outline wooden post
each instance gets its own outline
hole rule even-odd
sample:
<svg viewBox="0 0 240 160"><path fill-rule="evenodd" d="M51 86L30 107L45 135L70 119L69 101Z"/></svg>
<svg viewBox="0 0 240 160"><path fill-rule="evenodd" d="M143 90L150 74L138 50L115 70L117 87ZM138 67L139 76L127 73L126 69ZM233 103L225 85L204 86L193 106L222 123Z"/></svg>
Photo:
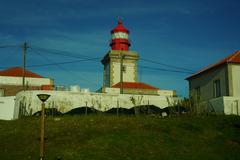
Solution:
<svg viewBox="0 0 240 160"><path fill-rule="evenodd" d="M148 101L147 108L148 115L150 112L149 103L149 99Z"/></svg>
<svg viewBox="0 0 240 160"><path fill-rule="evenodd" d="M24 92L26 90L25 83L25 77L26 63L26 54L27 48L27 44L26 41L23 45L23 70L22 77L23 77L22 81L22 85Z"/></svg>
<svg viewBox="0 0 240 160"><path fill-rule="evenodd" d="M119 101L117 99L117 116L119 116Z"/></svg>
<svg viewBox="0 0 240 160"><path fill-rule="evenodd" d="M44 160L44 156L45 144L44 140L45 128L45 104L46 103L42 102L42 109L41 113L40 126L41 126L40 129L40 160Z"/></svg>
<svg viewBox="0 0 240 160"><path fill-rule="evenodd" d="M45 104L44 102L51 96L47 94L39 94L37 95L40 100L41 100L42 104L41 114L40 121L40 160L44 160L45 143L44 141L45 135Z"/></svg>
<svg viewBox="0 0 240 160"><path fill-rule="evenodd" d="M89 114L88 113L88 105L87 107L88 104L86 100L85 104L86 102L85 111L85 115Z"/></svg>

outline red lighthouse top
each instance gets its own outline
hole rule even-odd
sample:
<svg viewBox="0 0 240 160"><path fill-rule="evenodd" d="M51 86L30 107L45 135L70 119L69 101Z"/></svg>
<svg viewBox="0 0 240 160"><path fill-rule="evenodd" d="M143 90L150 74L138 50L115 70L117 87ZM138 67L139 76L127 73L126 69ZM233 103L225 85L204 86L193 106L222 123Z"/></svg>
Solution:
<svg viewBox="0 0 240 160"><path fill-rule="evenodd" d="M129 46L131 45L128 39L129 31L122 25L122 21L120 20L118 20L118 24L111 32L112 38L110 44L110 45L113 51L114 50L128 50Z"/></svg>
<svg viewBox="0 0 240 160"><path fill-rule="evenodd" d="M119 32L123 32L129 34L129 32L122 24L122 22L119 18L118 23L118 25L110 32L112 33Z"/></svg>

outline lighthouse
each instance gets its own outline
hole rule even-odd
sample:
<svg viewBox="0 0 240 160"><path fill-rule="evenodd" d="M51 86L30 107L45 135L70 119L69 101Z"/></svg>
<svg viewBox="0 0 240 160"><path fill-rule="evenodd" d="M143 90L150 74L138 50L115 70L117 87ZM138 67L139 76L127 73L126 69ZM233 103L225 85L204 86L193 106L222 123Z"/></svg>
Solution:
<svg viewBox="0 0 240 160"><path fill-rule="evenodd" d="M120 20L118 20L118 24L111 32L111 40L110 45L112 50L121 50L128 51L130 44L128 37L129 37L129 33L128 29L127 29L122 25L122 21Z"/></svg>
<svg viewBox="0 0 240 160"><path fill-rule="evenodd" d="M109 50L101 61L104 66L103 81L103 85L102 89L111 87L119 83L130 82L136 82L138 81L137 74L138 76L137 69L137 62L139 57L137 52L133 51L130 51L129 48L131 45L129 39L129 30L125 27L123 25L122 21L118 20L117 26L111 30L111 39L109 44L110 48L110 50Z"/></svg>

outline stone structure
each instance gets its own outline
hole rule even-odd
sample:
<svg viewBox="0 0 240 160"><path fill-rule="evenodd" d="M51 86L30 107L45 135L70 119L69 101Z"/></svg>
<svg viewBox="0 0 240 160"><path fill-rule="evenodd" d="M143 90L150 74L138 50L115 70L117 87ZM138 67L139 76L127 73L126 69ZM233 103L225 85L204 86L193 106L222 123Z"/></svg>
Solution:
<svg viewBox="0 0 240 160"><path fill-rule="evenodd" d="M105 111L109 110L113 108L125 108L129 109L135 106L146 105L152 105L156 106L160 108L164 108L178 102L181 98L169 96L151 95L144 95L128 94L110 93L104 93L86 92L82 90L78 92L74 91L43 91L37 90L39 91L23 91L18 93L16 97L15 108L15 112L14 117L17 118L22 115L31 115L35 113L41 109L41 101L38 99L37 94L48 94L52 96L46 101L46 108L56 108L59 112L65 113L73 109L86 106L90 108L93 108L100 111Z"/></svg>

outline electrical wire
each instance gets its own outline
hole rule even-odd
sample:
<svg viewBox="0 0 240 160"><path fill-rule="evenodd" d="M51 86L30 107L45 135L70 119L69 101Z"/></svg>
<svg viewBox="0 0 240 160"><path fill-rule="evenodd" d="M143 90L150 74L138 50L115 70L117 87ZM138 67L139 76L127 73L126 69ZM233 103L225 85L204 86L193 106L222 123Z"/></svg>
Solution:
<svg viewBox="0 0 240 160"><path fill-rule="evenodd" d="M27 67L42 67L46 66L59 65L66 64L77 63L87 61L96 60L100 58L88 58L86 59L82 59L70 61L58 62L51 63L45 64L30 65ZM29 47L33 52L43 57L46 57L44 58L49 60L47 61L52 61L50 60L46 56L42 56L44 55L38 51L37 51L31 47Z"/></svg>
<svg viewBox="0 0 240 160"><path fill-rule="evenodd" d="M32 46L34 47L30 47L37 50L46 52L50 54L60 55L62 56L74 58L80 59L85 58L92 58L92 61L99 62L99 61L94 60L94 57L88 56L82 54L74 55L70 52L69 51L65 51L53 49L42 48L40 47L36 47ZM100 56L99 58L95 58L97 59L101 59Z"/></svg>
<svg viewBox="0 0 240 160"><path fill-rule="evenodd" d="M187 68L181 67L176 66L167 64L164 63L151 60L142 58L138 59L140 60L152 63L157 64L168 67L173 68L180 70L188 71L192 73L196 72L192 70Z"/></svg>
<svg viewBox="0 0 240 160"><path fill-rule="evenodd" d="M160 68L146 66L140 65L138 66L141 67L145 69L155 70L160 71L172 72L181 73L189 74L193 74L193 72L185 71L175 70Z"/></svg>
<svg viewBox="0 0 240 160"><path fill-rule="evenodd" d="M56 49L53 49L43 48L35 46L30 46L32 47L27 47L29 48L34 52L40 56L42 57L46 57L43 59L48 59L48 61L51 61L53 63L42 64L28 65L27 67L31 68L36 67L58 66L61 67L60 65L76 63L87 61L101 62L99 60L102 58L98 57L100 58L96 58L89 56L88 56L81 54L76 55L71 53L68 51L64 51ZM182 67L180 67L159 62L156 61L143 58L140 58L139 60L151 63L156 64L163 66L177 69L177 70L162 68L145 66L143 65L139 65L139 67L143 67L142 68L151 70L160 71L172 72L181 73L193 74L194 72L195 71ZM42 52L50 54L58 55L68 57L75 58L79 60L68 61L60 62L53 62L46 56L43 56ZM18 47L22 47L19 45L1 45L0 48ZM5 67L0 67L3 68L7 68Z"/></svg>
<svg viewBox="0 0 240 160"><path fill-rule="evenodd" d="M9 48L18 47L22 47L19 45L0 45L0 48Z"/></svg>
<svg viewBox="0 0 240 160"><path fill-rule="evenodd" d="M85 61L91 59L92 59L94 58L84 59L76 61L63 62L57 63L53 62L52 60L45 56L41 53L38 51L37 51L30 47L30 48L33 52L37 54L48 61L52 62L50 64L40 65L35 65L29 66L27 67L32 67L47 66L54 65L58 67L60 69L64 71L72 76L73 74L73 77L77 77L76 76L80 78L78 79L82 79L82 80L92 84L96 86L98 86L100 85L94 82L89 81L89 80L84 78L81 76L80 75L68 70L67 69L62 67L61 64L65 64L74 63L81 61Z"/></svg>
<svg viewBox="0 0 240 160"><path fill-rule="evenodd" d="M31 68L35 67L44 67L58 65L69 64L82 62L87 61L89 61L97 58L91 58L93 59L89 59L77 60L71 61L59 62L44 64L30 65L26 66Z"/></svg>

